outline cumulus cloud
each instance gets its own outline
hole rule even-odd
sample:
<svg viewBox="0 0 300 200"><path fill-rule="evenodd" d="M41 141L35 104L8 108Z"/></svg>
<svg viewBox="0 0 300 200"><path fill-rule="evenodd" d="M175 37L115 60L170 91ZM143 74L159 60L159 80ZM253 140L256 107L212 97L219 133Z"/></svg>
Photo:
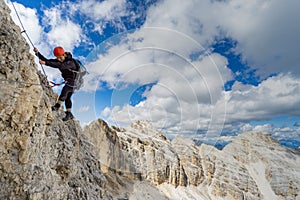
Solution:
<svg viewBox="0 0 300 200"><path fill-rule="evenodd" d="M140 119L150 120L156 127L166 131L170 135L175 133L186 134L197 137L198 130L205 130L206 136L212 137L224 133L229 133L234 134L253 130L271 133L273 131L278 132L278 131L269 125L258 126L255 128L240 125L253 121L270 120L277 116L299 116L299 112L296 108L300 102L300 80L290 74L271 77L257 86L242 87L242 91L237 82L234 86L232 91L222 92L224 96L219 98L215 103L207 103L199 101L194 95L193 89L186 88L186 83L182 88L180 82L167 81L170 85L155 84L150 91L147 91L147 99L134 106L127 104L122 107L105 108L105 116L108 120L121 126L128 124L135 120ZM181 92L184 92L186 96L189 96L188 101L184 97L181 97ZM280 132L284 132L283 128Z"/></svg>
<svg viewBox="0 0 300 200"><path fill-rule="evenodd" d="M44 25L50 27L50 29L48 33L47 34L48 41L51 47L52 46L63 46L66 50L71 51L77 46L79 46L82 40L82 31L80 25L75 23L68 18L66 19L62 17L64 11L63 9L62 11L60 7L55 7L44 11Z"/></svg>
<svg viewBox="0 0 300 200"><path fill-rule="evenodd" d="M90 106L82 106L84 107L80 107L78 111L79 112L86 112L90 110Z"/></svg>
<svg viewBox="0 0 300 200"><path fill-rule="evenodd" d="M247 85L237 82L232 86L232 91L223 91L224 82L231 80L233 75L227 66L228 62L226 58L216 54L207 55L210 46L214 43L216 38L228 37L238 42L235 51L241 54L244 60L248 62L253 69L259 69L259 73L264 74L281 72L274 63L267 60L274 51L275 44L271 43L273 35L268 33L269 39L265 38L267 34L256 34L257 31L261 33L265 31L269 32L268 20L262 19L266 16L278 15L271 10L279 8L278 2L264 1L249 1L241 3L237 1L198 1L176 2L167 0L158 3L149 10L144 27L131 34L126 35L126 39L99 56L99 60L91 64L91 69L101 75L101 80L111 83L112 88L121 83L137 83L141 85L151 82L157 83L146 94L147 99L135 106L127 105L105 109L105 115L110 119L122 124L126 124L135 119L150 119L158 128L167 129L171 133L179 130L183 132L194 133L201 129L213 133L217 133L229 127L234 128L229 124L243 123L255 120L271 119L282 114L293 115L299 115L293 108L300 102L296 92L299 86L299 81L296 76L283 72L278 75L265 79L259 86ZM195 60L190 59L193 52L199 52L200 57ZM268 68L269 73L261 69ZM291 65L286 63L291 69L293 69Z"/></svg>
<svg viewBox="0 0 300 200"><path fill-rule="evenodd" d="M300 33L300 26L297 25L297 20L300 16L298 9L300 6L300 2L295 0L288 3L277 0L251 0L241 1L237 0L225 1L198 1L196 0L183 2L179 0L166 0L156 4L149 10L145 26L165 27L185 33L203 45L208 46L215 42L215 38L228 37L238 42L236 52L241 54L245 62L249 63L250 67L258 70L257 73L263 77L267 77L271 74L285 71L289 71L300 75L298 56L300 45L298 36Z"/></svg>
<svg viewBox="0 0 300 200"><path fill-rule="evenodd" d="M41 26L40 26L37 14L37 11L34 9L24 7L23 5L18 3L14 3L15 9L16 7L17 14L15 11L12 2L6 2L12 12L11 11L11 16L14 22L22 29L22 27L17 15L18 12L18 14L25 29L20 31L26 31L26 33L30 36L30 40L35 44L39 42L43 31ZM25 37L29 45L31 43L25 35L22 35Z"/></svg>
<svg viewBox="0 0 300 200"><path fill-rule="evenodd" d="M90 0L86 1L82 1L80 2L78 7L82 8L81 9L81 12L87 15L96 21L102 20L105 21L111 21L118 17L121 17L127 14L126 7L126 1L122 0L117 0L107 1L101 2L93 0Z"/></svg>
<svg viewBox="0 0 300 200"><path fill-rule="evenodd" d="M127 1L123 0L103 1L101 2L94 0L90 0L86 1L82 1L76 6L79 10L80 7L80 12L87 16L95 26L94 25L94 30L98 31L101 35L103 32L103 28L109 23L114 23L112 24L120 29L124 29L124 26L121 21L121 17L127 16L129 14L127 10L126 2Z"/></svg>
<svg viewBox="0 0 300 200"><path fill-rule="evenodd" d="M110 40L102 44L102 48L108 46L107 50L103 53L98 55L98 59L88 65L93 75L101 81L108 82L111 88L115 89L112 97L112 101L118 97L119 88L129 83L141 85L154 84L143 95L146 99L135 106L129 105L130 95L125 106L118 106L111 108L106 108L102 115L107 117L107 119L122 126L138 119L145 119L153 122L158 128L167 129L171 132L176 130L182 133L189 133L201 128L207 129L211 121L218 124L220 129L224 120L217 120L215 114L216 109L224 113L225 109L224 100L221 101L224 83L232 78L231 70L227 66L228 63L226 58L218 54L208 54L202 53L198 56L192 56L193 53L204 52L204 48L194 40L183 34L169 29L153 28L145 28L128 35L117 45L109 46ZM214 105L218 102L222 102L215 109Z"/></svg>
<svg viewBox="0 0 300 200"><path fill-rule="evenodd" d="M227 30L232 30L232 34L239 42L238 51L241 52L245 60L252 66L258 69L258 71L263 77L267 76L271 73L276 73L289 71L299 75L299 65L297 53L300 49L299 45L300 43L297 35L300 33L300 27L296 25L297 23L297 19L300 15L297 8L300 6L300 1L293 1L286 3L279 0L273 1L254 1L251 4L248 0L249 5L240 2L239 6L241 6L239 14L248 13L249 17L248 22L243 21L247 26L244 32L243 29L229 23L225 25ZM231 27L235 27L234 31ZM248 8L250 4L250 9Z"/></svg>
<svg viewBox="0 0 300 200"><path fill-rule="evenodd" d="M206 55L202 55L193 60L190 57L193 52L200 52L204 50L202 46L191 38L178 32L167 29L157 28L146 28L127 35L119 35L118 38L114 37L110 41L106 41L99 45L97 49L106 49L105 53L99 51L98 60L89 64L89 69L97 74L102 75L102 79L109 82L137 82L142 84L159 80L165 78L167 73L176 73L190 81L194 81L198 78L203 79L207 82L213 83L221 87L227 80L232 78L230 70L226 67L227 63L226 58L217 54ZM122 40L117 45L109 46L114 40ZM141 73L141 70L146 73ZM125 39L121 39L125 36ZM95 52L90 53L94 54Z"/></svg>
<svg viewBox="0 0 300 200"><path fill-rule="evenodd" d="M228 92L229 97L226 108L227 112L227 117L226 119L228 123L239 120L240 121L263 120L275 118L273 117L282 115L293 116L299 116L299 112L298 109L294 109L300 104L300 79L296 77L291 74L280 74L280 75L271 77L262 82L257 86L250 86L246 89L244 85L240 86L240 83L236 83L233 87L233 90Z"/></svg>

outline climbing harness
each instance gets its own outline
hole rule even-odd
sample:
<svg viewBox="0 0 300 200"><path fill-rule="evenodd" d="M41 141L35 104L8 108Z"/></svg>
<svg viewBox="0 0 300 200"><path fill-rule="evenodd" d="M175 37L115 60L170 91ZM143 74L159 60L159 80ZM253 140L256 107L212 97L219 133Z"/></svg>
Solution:
<svg viewBox="0 0 300 200"><path fill-rule="evenodd" d="M50 84L53 84L49 86L53 87L62 85L66 83L65 81L60 83L56 83L52 81L49 81Z"/></svg>

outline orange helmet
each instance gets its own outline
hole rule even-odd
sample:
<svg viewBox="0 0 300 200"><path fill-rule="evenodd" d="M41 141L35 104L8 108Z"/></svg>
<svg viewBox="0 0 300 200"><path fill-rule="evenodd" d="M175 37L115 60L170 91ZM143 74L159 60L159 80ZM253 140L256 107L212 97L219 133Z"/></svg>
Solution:
<svg viewBox="0 0 300 200"><path fill-rule="evenodd" d="M54 56L58 57L63 55L65 53L64 49L60 46L56 47L55 47L53 51Z"/></svg>

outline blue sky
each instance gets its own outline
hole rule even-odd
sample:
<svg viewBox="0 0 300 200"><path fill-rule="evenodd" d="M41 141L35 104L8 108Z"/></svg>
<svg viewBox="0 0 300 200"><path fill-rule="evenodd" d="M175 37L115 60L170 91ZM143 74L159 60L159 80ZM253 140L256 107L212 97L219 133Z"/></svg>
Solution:
<svg viewBox="0 0 300 200"><path fill-rule="evenodd" d="M185 1L175 0L163 0L132 1L121 0L101 1L95 0L59 1L49 0L41 2L25 0L16 0L15 4L26 29L36 47L47 57L52 57L52 49L59 44L84 62L90 73L85 79L85 86L74 95L74 114L83 126L98 118L102 118L110 124L125 127L135 120L147 120L172 138L177 134L211 143L217 141L229 142L237 135L246 131L262 131L272 134L286 145L292 147L298 147L300 143L299 127L300 117L300 63L298 58L300 50L300 28L298 24L300 1L292 0L285 2L278 0L228 0L224 1L198 0ZM49 79L59 81L61 77L58 71L45 67ZM15 13L11 12L14 21L18 23ZM10 0L5 2L12 8ZM59 93L61 87L54 90Z"/></svg>

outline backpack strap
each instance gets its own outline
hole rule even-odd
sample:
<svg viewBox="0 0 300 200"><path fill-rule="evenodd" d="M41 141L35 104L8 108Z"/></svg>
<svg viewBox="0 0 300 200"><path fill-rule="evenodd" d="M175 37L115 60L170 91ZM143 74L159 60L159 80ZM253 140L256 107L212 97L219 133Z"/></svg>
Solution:
<svg viewBox="0 0 300 200"><path fill-rule="evenodd" d="M76 66L76 70L68 69L70 71L74 73L79 73L80 67L79 63L77 62L80 62L75 59L73 57L72 60L74 62Z"/></svg>

